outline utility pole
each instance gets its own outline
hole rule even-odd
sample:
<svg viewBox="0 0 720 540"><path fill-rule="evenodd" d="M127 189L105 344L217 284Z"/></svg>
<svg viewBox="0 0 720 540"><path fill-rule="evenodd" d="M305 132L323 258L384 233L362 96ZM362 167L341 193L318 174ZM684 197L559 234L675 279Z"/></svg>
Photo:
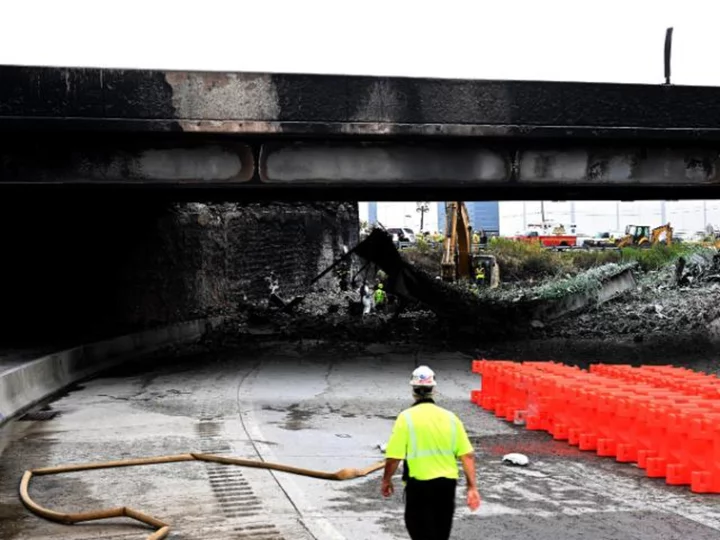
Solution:
<svg viewBox="0 0 720 540"><path fill-rule="evenodd" d="M416 202L416 211L420 213L420 232L423 232L424 226L424 217L425 213L429 211L429 202Z"/></svg>
<svg viewBox="0 0 720 540"><path fill-rule="evenodd" d="M541 205L541 222L544 227L545 221L545 216L544 205L544 201L540 201Z"/></svg>
<svg viewBox="0 0 720 540"><path fill-rule="evenodd" d="M669 26L666 31L664 54L664 65L665 85L671 85L671 58L672 44L673 28Z"/></svg>

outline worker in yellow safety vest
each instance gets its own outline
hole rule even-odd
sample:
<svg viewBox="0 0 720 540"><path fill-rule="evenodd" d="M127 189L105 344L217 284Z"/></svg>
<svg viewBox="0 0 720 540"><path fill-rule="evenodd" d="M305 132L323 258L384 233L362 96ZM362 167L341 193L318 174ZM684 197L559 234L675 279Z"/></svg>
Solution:
<svg viewBox="0 0 720 540"><path fill-rule="evenodd" d="M383 496L388 497L394 493L392 477L399 465L400 461L404 461L403 478L405 485L405 525L412 540L449 540L455 509L455 495L459 473L457 459L461 460L467 483L467 505L473 511L480 506L480 496L477 489L473 448L468 438L463 424L455 414L436 405L433 399L433 391L436 385L434 372L428 366L420 366L412 374L411 383L415 404L397 416L386 450L386 459L381 489Z"/></svg>
<svg viewBox="0 0 720 540"><path fill-rule="evenodd" d="M483 285L485 281L485 269L483 264L478 264L476 268L475 277L476 285L479 287Z"/></svg>
<svg viewBox="0 0 720 540"><path fill-rule="evenodd" d="M374 293L374 299L376 306L382 305L385 301L387 297L386 293L383 289L383 284L379 283Z"/></svg>

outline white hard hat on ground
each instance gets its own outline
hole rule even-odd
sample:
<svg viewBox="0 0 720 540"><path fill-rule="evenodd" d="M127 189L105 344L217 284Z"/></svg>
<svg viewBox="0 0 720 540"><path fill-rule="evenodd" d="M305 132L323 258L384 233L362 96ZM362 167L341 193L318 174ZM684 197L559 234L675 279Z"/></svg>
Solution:
<svg viewBox="0 0 720 540"><path fill-rule="evenodd" d="M518 453L510 453L503 456L502 462L509 465L523 466L527 466L529 463L529 459L526 455Z"/></svg>
<svg viewBox="0 0 720 540"><path fill-rule="evenodd" d="M432 387L436 386L435 375L433 371L429 367L425 366L420 366L414 370L411 378L410 385L414 387Z"/></svg>

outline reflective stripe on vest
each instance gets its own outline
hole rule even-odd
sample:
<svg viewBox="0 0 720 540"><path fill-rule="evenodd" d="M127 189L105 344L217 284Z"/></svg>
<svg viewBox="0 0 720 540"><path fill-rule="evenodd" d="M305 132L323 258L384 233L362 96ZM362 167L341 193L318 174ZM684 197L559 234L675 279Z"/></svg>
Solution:
<svg viewBox="0 0 720 540"><path fill-rule="evenodd" d="M446 411L451 425L451 449L434 449L418 450L417 435L411 417L410 412L406 411L404 414L408 427L410 443L410 448L406 455L406 459L413 459L438 455L447 456L455 456L456 441L457 435L457 427L452 412Z"/></svg>

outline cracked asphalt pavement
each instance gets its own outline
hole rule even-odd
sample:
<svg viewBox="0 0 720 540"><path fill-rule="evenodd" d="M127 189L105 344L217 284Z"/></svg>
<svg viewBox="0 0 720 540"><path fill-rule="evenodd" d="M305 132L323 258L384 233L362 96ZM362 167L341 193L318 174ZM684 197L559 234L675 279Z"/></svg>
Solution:
<svg viewBox="0 0 720 540"><path fill-rule="evenodd" d="M15 420L0 429L0 537L4 539L143 539L149 530L126 521L68 526L51 523L30 514L17 497L18 482L25 468L202 451L277 462L326 471L367 466L382 458L377 446L388 438L395 416L411 402L407 380L414 366L424 362L435 369L439 378L438 402L461 416L476 447L482 506L475 514L463 506L463 488L458 491L458 505L452 538L527 539L715 539L720 532L720 497L692 494L689 489L646 478L639 468L579 451L542 433L528 432L496 418L469 403L469 392L479 384L470 367L472 358L461 353L402 345L304 343L267 343L225 353L210 353L132 364L82 383L48 406L57 415L43 421ZM171 523L171 539L207 538L352 540L367 539L392 540L405 538L401 489L390 500L380 497L379 474L346 482L331 482L256 469L244 469L197 463L179 463L114 470L105 470L35 478L31 492L39 503L66 512L127 505ZM507 452L524 452L531 460L528 468L506 467L500 460Z"/></svg>

